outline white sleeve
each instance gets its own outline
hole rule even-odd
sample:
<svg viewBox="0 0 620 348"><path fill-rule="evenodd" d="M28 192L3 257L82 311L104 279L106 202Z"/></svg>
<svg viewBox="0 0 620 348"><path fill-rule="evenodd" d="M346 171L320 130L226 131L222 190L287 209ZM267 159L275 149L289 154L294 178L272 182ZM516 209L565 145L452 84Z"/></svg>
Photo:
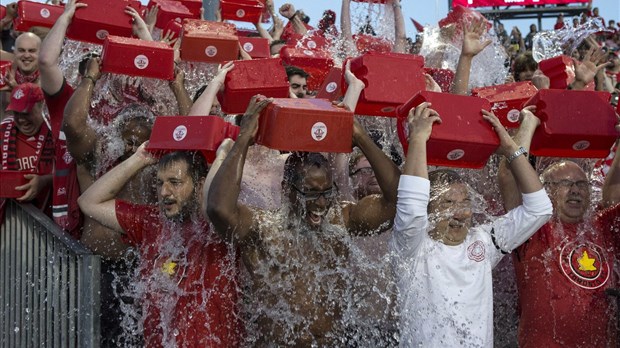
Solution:
<svg viewBox="0 0 620 348"><path fill-rule="evenodd" d="M430 184L429 180L420 177L405 175L401 175L399 182L398 192L397 209L393 230L392 245L393 250L402 256L410 256L420 244L427 232L428 222L427 209L429 200Z"/></svg>
<svg viewBox="0 0 620 348"><path fill-rule="evenodd" d="M505 252L510 252L526 241L541 227L550 219L553 211L552 204L545 190L541 189L539 191L527 194L522 194L522 204L496 220L492 224L491 236L496 247Z"/></svg>

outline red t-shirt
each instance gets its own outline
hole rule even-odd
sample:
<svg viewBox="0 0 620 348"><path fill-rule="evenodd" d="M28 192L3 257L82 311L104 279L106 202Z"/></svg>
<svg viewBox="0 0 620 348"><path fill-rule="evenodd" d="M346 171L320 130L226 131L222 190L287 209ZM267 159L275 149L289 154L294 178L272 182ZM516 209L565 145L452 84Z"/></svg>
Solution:
<svg viewBox="0 0 620 348"><path fill-rule="evenodd" d="M141 281L135 287L145 293L143 297L145 347L173 346L178 347L236 347L240 345L241 331L237 308L237 261L226 243L222 242L218 235L209 230L207 222L203 220L186 222L181 226L162 218L156 206L135 205L124 201L116 200L116 216L125 233L124 240L128 243L138 247L140 251L140 271Z"/></svg>
<svg viewBox="0 0 620 348"><path fill-rule="evenodd" d="M615 346L611 337L615 334L615 311L613 305L615 299L604 294L606 289L618 287L619 281L613 269L617 254L620 250L620 204L603 211L598 211L595 217L589 221L576 224L567 224L554 219L546 224L524 244L518 248L513 258L516 272L519 296L520 320L518 335L520 347L608 347Z"/></svg>

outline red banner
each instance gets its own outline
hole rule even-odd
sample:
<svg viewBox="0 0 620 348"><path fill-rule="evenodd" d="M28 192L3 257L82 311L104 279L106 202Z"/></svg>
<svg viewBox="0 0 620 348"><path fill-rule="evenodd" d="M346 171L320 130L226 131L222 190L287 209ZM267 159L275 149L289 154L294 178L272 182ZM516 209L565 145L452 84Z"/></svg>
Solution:
<svg viewBox="0 0 620 348"><path fill-rule="evenodd" d="M584 3L588 3L589 0L453 0L453 7L460 5L466 7L480 7L503 6L517 6L538 5L559 4Z"/></svg>

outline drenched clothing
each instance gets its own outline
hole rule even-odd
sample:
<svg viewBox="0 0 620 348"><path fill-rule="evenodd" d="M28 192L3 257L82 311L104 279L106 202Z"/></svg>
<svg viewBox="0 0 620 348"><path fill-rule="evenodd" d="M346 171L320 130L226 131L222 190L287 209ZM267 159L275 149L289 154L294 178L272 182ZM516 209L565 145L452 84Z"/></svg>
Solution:
<svg viewBox="0 0 620 348"><path fill-rule="evenodd" d="M395 254L396 271L400 298L401 332L401 346L448 347L493 347L493 312L492 268L496 266L506 252L510 251L524 242L549 219L552 213L552 205L544 190L523 195L523 204L491 223L471 228L465 240L457 246L450 246L431 238L427 232L431 229L427 213L429 201L430 181L419 177L402 175L399 184L397 210L391 247Z"/></svg>

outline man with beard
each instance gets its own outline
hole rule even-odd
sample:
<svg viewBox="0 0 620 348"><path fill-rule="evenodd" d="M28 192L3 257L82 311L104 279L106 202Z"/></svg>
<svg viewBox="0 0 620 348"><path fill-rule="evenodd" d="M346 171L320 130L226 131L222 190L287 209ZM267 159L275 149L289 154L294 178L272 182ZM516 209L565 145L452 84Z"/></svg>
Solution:
<svg viewBox="0 0 620 348"><path fill-rule="evenodd" d="M301 68L293 66L286 66L286 71L289 83L289 93L292 98L308 98L307 94L308 90L307 79L309 76L309 74Z"/></svg>
<svg viewBox="0 0 620 348"><path fill-rule="evenodd" d="M292 153L285 162L282 184L283 206L278 212L252 208L238 203L242 175L249 145L253 144L258 130L258 119L261 111L271 100L255 95L243 117L239 136L211 183L206 206L208 214L217 231L227 240L238 246L245 266L249 270L248 322L256 326L248 329L252 345L261 347L270 345L323 346L342 345L346 333L348 284L351 276L347 267L349 251L349 235L366 235L389 228L394 212L399 171L392 161L382 152L359 124L354 122L352 143L362 150L375 172L382 193L368 196L356 203L340 203L335 201L337 191L327 159L321 153ZM357 97L364 87L362 82L346 74L350 89L356 90ZM343 103L355 106L357 99L351 104Z"/></svg>
<svg viewBox="0 0 620 348"><path fill-rule="evenodd" d="M398 189L398 202L391 247L395 254L395 261L400 300L401 334L401 347L489 347L493 345L493 313L492 268L496 266L504 255L523 243L550 218L552 211L551 203L534 171L523 154L524 150L515 144L497 118L483 109L483 116L492 126L499 137L500 143L497 153L506 157L518 185L523 204L491 222L477 226L471 225L474 207L470 188L462 177L453 171L443 169L428 173L426 146L434 123L442 121L428 103L423 103L409 111L409 149Z"/></svg>
<svg viewBox="0 0 620 348"><path fill-rule="evenodd" d="M598 206L591 210L592 184L581 167L572 161L563 160L549 166L542 174L543 183L548 192L554 207L554 217L523 245L517 249L514 260L519 298L520 315L518 337L520 347L615 347L619 340L614 311L614 299L605 295L605 289L620 287L617 270L613 269L620 251L620 151L616 150L614 159L607 173L602 189L602 200ZM535 131L541 121L534 115L535 109L524 109L521 114L523 122L514 140L527 150L530 146ZM499 172L500 186L505 209L511 209L521 202L515 192L517 188L515 181L502 162ZM620 124L615 127L620 135Z"/></svg>
<svg viewBox="0 0 620 348"><path fill-rule="evenodd" d="M79 199L80 206L84 213L103 225L117 232L126 242L139 248L141 281L136 287L143 300L145 347L237 347L239 342L239 335L236 310L235 259L229 248L218 235L209 231L209 225L200 212L200 206L203 182L207 174L206 160L198 153L185 151L169 153L161 158L157 166L157 183L158 205L137 205L115 198L132 177L156 161L145 149L145 142L135 153L92 184Z"/></svg>

